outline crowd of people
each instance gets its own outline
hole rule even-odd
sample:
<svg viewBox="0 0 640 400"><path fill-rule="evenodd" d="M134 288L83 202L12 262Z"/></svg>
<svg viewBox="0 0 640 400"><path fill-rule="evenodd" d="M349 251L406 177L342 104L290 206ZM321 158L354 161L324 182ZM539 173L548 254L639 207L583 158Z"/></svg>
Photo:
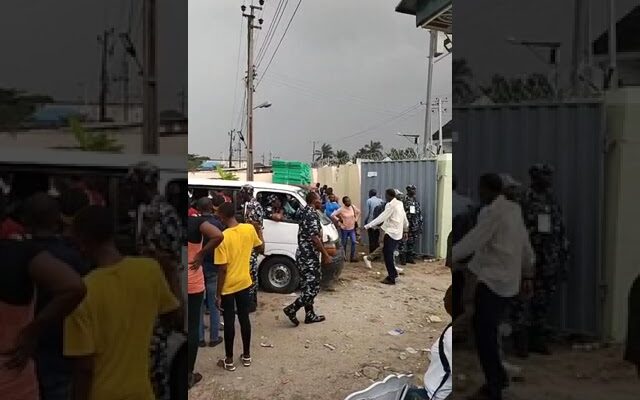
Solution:
<svg viewBox="0 0 640 400"><path fill-rule="evenodd" d="M453 188L453 229L449 238L450 252L446 262L452 269L452 283L454 288L453 317L459 342L466 340L464 322L471 318L474 341L486 383L472 398L499 400L510 381L507 370L510 364L504 362L500 326L509 326L512 352L516 357L527 358L530 352L548 356L551 352L548 342L550 330L547 323L552 297L558 286L566 277L566 265L569 255L569 244L565 229L561 210L552 190L553 169L550 165L536 164L529 169L530 184L527 188L506 174L486 174L480 177L477 189L482 204L475 205L473 201L459 194L455 178Z"/></svg>
<svg viewBox="0 0 640 400"><path fill-rule="evenodd" d="M0 284L0 398L22 400L113 399L117 398L158 399L181 398L179 383L170 381L171 373L167 351L169 332L183 330L178 274L183 238L182 220L174 208L158 191L158 171L151 165L143 163L133 166L126 179L131 191L131 208L136 210L132 219L137 228L137 256L126 256L116 245L116 220L103 195L84 180L72 178L52 185L52 178L42 173L16 175L2 196L0 254L4 261L4 276Z"/></svg>

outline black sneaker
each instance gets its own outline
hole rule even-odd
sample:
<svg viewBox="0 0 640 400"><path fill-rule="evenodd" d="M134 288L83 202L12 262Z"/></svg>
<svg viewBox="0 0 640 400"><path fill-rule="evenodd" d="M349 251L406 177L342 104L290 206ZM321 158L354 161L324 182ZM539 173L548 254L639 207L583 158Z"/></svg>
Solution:
<svg viewBox="0 0 640 400"><path fill-rule="evenodd" d="M288 306L283 309L284 314L289 318L289 320L297 327L300 323L298 319L297 320L296 312L292 306Z"/></svg>
<svg viewBox="0 0 640 400"><path fill-rule="evenodd" d="M205 341L204 340L200 340L202 341L199 341L199 347L206 347L207 345Z"/></svg>
<svg viewBox="0 0 640 400"><path fill-rule="evenodd" d="M218 339L209 343L209 347L215 347L222 343L223 342L223 338L222 337L218 337Z"/></svg>
<svg viewBox="0 0 640 400"><path fill-rule="evenodd" d="M317 315L314 313L312 314L307 314L305 318L305 324L309 324L322 322L326 320L326 318L322 315Z"/></svg>
<svg viewBox="0 0 640 400"><path fill-rule="evenodd" d="M396 280L393 278L387 277L381 281L381 283L389 285L394 285L396 284Z"/></svg>

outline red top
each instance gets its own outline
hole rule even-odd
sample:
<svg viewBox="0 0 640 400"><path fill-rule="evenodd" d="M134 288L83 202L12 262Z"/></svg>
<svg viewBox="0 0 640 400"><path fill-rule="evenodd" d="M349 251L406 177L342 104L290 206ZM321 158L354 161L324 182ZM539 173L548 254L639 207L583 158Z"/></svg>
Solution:
<svg viewBox="0 0 640 400"><path fill-rule="evenodd" d="M191 207L190 207L188 211L188 216L190 217L194 216L198 216L199 214L197 210L195 208Z"/></svg>
<svg viewBox="0 0 640 400"><path fill-rule="evenodd" d="M12 219L8 218L0 223L0 239L14 239L19 238L26 234L24 227Z"/></svg>

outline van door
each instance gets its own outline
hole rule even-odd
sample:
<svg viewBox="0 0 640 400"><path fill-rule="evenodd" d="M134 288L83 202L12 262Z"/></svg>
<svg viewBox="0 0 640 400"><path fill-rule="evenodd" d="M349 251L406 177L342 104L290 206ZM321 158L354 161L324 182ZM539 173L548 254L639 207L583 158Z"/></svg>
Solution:
<svg viewBox="0 0 640 400"><path fill-rule="evenodd" d="M295 255L297 248L298 223L295 219L295 214L301 206L300 202L292 195L284 192L264 190L259 190L255 197L265 210L269 206L268 198L272 195L277 195L290 211L286 213L284 221L274 221L265 217L263 234L265 242L265 255L267 256L276 254L289 256L295 260Z"/></svg>

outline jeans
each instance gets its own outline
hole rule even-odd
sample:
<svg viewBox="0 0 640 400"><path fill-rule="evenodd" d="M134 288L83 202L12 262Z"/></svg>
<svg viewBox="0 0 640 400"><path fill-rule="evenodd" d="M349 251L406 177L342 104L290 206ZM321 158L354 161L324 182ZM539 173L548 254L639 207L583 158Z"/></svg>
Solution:
<svg viewBox="0 0 640 400"><path fill-rule="evenodd" d="M187 333L188 341L188 372L193 374L198 351L198 327L200 320L201 311L204 293L204 290L203 292L192 294L188 294L188 335Z"/></svg>
<svg viewBox="0 0 640 400"><path fill-rule="evenodd" d="M498 339L498 326L501 321L507 305L511 299L499 296L493 292L482 282L478 282L475 298L474 331L478 355L486 381L490 400L501 400L503 386L507 380L507 375L502 363L500 353Z"/></svg>
<svg viewBox="0 0 640 400"><path fill-rule="evenodd" d="M207 273L205 268L205 280L206 290L203 307L202 308L199 329L199 340L204 341L205 331L204 327L205 309L204 304L209 312L209 326L210 342L216 342L219 338L220 315L218 310L215 305L215 300L217 292L217 274L211 273Z"/></svg>
<svg viewBox="0 0 640 400"><path fill-rule="evenodd" d="M379 247L380 243L380 230L371 228L367 230L368 234L369 250L370 255L372 253Z"/></svg>
<svg viewBox="0 0 640 400"><path fill-rule="evenodd" d="M382 256L384 247L384 233L380 231L378 231L378 240L379 242L377 247L371 252L368 254L367 258L372 261L376 261L378 258ZM381 241L380 236L381 232L383 236Z"/></svg>
<svg viewBox="0 0 640 400"><path fill-rule="evenodd" d="M71 361L63 358L61 354L44 354L44 352L36 354L35 358L40 390L40 396L41 400L68 400L71 396L72 374L71 365Z"/></svg>
<svg viewBox="0 0 640 400"><path fill-rule="evenodd" d="M400 241L399 240L395 240L388 235L385 235L384 239L383 250L382 250L384 257L385 265L388 273L388 277L393 280L397 279L398 274L395 267L394 254Z"/></svg>
<svg viewBox="0 0 640 400"><path fill-rule="evenodd" d="M350 259L355 259L356 249L356 233L355 228L351 230L341 230L341 239L342 244L345 254L346 259L347 246L349 240L351 242L351 246Z"/></svg>
<svg viewBox="0 0 640 400"><path fill-rule="evenodd" d="M224 332L225 352L227 359L233 359L233 353L235 334L235 322L236 310L240 327L243 345L243 355L248 357L250 354L251 326L249 316L249 309L251 305L251 301L250 288L231 294L221 296L221 306L223 310L224 326Z"/></svg>
<svg viewBox="0 0 640 400"><path fill-rule="evenodd" d="M406 394L405 395L404 400L429 400L429 397L427 391L423 388L409 388Z"/></svg>

